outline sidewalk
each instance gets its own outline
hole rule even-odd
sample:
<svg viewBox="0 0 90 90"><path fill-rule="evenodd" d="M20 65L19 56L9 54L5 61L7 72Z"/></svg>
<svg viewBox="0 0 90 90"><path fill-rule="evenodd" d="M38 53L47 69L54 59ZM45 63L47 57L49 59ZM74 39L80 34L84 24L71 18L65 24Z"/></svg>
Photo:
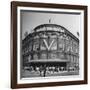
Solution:
<svg viewBox="0 0 90 90"><path fill-rule="evenodd" d="M77 71L68 71L70 72L66 71L62 71L58 72L46 72L45 78L46 77L47 77L51 76L49 77L54 76L64 76L75 75L79 75L79 72ZM44 77L42 76L44 75L40 76L40 72L38 70L37 72L33 71L31 72L27 70L23 71L22 77L25 77L23 78L28 77Z"/></svg>

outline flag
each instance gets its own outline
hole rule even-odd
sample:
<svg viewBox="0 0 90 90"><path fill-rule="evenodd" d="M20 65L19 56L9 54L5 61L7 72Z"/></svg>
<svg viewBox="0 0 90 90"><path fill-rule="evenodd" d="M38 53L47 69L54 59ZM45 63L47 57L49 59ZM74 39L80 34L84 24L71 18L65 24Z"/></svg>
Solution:
<svg viewBox="0 0 90 90"><path fill-rule="evenodd" d="M77 32L78 37L79 36L79 32Z"/></svg>
<svg viewBox="0 0 90 90"><path fill-rule="evenodd" d="M49 23L51 23L51 19L49 19Z"/></svg>

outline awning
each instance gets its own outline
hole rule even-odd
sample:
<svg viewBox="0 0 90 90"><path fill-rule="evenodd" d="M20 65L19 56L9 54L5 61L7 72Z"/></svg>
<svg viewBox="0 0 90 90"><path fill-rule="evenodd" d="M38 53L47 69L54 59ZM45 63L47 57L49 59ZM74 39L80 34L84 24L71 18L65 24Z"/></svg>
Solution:
<svg viewBox="0 0 90 90"><path fill-rule="evenodd" d="M71 62L69 60L65 59L41 59L37 60L31 60L27 63L36 63L40 62L45 63L46 61L46 63L50 62L48 63L57 62Z"/></svg>

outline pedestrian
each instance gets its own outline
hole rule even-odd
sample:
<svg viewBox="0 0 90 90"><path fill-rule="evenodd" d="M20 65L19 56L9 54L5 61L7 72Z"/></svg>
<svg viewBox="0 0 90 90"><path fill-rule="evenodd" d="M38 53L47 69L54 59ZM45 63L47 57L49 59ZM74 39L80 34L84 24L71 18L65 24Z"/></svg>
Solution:
<svg viewBox="0 0 90 90"><path fill-rule="evenodd" d="M40 73L40 76L42 76L42 64L39 69Z"/></svg>
<svg viewBox="0 0 90 90"><path fill-rule="evenodd" d="M45 78L46 74L46 63L43 68L43 75Z"/></svg>

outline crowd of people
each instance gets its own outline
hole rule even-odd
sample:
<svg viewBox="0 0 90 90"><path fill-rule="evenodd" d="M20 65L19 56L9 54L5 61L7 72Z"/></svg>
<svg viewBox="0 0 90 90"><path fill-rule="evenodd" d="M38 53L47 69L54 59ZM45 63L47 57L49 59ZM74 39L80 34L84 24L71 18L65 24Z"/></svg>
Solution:
<svg viewBox="0 0 90 90"><path fill-rule="evenodd" d="M41 76L45 77L47 72L48 73L51 74L49 73L53 73L57 72L58 74L58 72L71 71L77 70L77 67L70 67L68 70L67 67L53 66L46 66L46 63L45 65L37 66L32 66L25 68L23 68L32 72L34 71L35 72L39 72L40 76Z"/></svg>

